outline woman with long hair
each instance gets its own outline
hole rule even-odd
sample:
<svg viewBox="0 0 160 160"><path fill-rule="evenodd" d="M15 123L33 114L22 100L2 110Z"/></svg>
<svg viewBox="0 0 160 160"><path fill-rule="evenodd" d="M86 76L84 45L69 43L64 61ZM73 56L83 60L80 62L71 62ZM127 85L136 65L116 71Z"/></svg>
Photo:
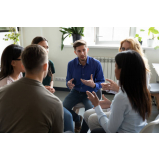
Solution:
<svg viewBox="0 0 160 160"><path fill-rule="evenodd" d="M120 87L118 92L115 96L112 102L112 103L107 99L105 101L99 101L99 100L95 93L93 91L93 94L87 91L88 98L90 99L95 108L95 111L98 117L99 122L102 128L100 128L92 130L93 133L100 132L106 132L113 133L117 132L122 133L126 132L131 133L138 133L147 123L146 118L150 116L151 110L151 97L149 92L147 88L146 79L146 67L144 61L140 55L140 54L135 51L129 50L127 51L121 52L116 55L115 60L115 75L117 80L119 80L119 85ZM109 119L103 111L101 107L101 106L105 105L111 108L111 115L110 113Z"/></svg>
<svg viewBox="0 0 160 160"><path fill-rule="evenodd" d="M146 71L146 85L148 89L149 91L150 89L150 85L149 83L150 79L150 75L151 75L149 66L148 61L143 52L142 48L140 44L135 38L130 37L121 41L119 49L119 52L130 50L133 50L137 52L142 58L144 62ZM95 113L95 109L89 109L91 110L87 110L84 114L84 118L86 122L90 127L90 128L94 129L95 128L100 127L97 117L97 115ZM107 79L106 80L110 83L101 83L102 89L109 93L115 94L118 93L119 89L120 89L119 82L120 81L114 82L113 80ZM105 113L108 118L110 114L110 108L108 108L104 105L102 108ZM104 95L102 95L103 99L107 101ZM90 118L90 121L87 120ZM135 65L136 67L136 62ZM91 115L93 116L90 116Z"/></svg>
<svg viewBox="0 0 160 160"><path fill-rule="evenodd" d="M22 50L23 52L23 47L22 47L18 45L12 44L8 46L7 46L4 50L1 57L1 63L0 80L0 87L2 87L11 83L23 77L22 72L24 72L24 69L22 67L21 56Z"/></svg>
<svg viewBox="0 0 160 160"><path fill-rule="evenodd" d="M43 80L43 82L42 82L46 89L47 89L52 93L56 92L55 91L55 89L53 87L54 84L53 79L53 75L55 72L55 70L53 62L50 60L49 59L48 66L48 71L47 75ZM46 49L47 53L49 53L49 48L47 39L43 37L37 36L39 37L35 37L32 41L31 44L36 44L40 45Z"/></svg>

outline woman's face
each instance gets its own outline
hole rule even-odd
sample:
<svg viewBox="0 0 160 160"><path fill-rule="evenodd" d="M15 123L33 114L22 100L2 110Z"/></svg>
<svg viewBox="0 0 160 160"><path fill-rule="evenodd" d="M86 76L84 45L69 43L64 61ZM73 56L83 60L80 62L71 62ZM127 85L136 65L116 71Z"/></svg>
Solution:
<svg viewBox="0 0 160 160"><path fill-rule="evenodd" d="M11 64L13 67L14 71L19 72L25 72L24 68L22 68L22 64L21 57L20 55L16 60L12 60Z"/></svg>
<svg viewBox="0 0 160 160"><path fill-rule="evenodd" d="M48 42L46 41L42 41L37 44L40 45L46 49L47 53L49 53L49 49Z"/></svg>
<svg viewBox="0 0 160 160"><path fill-rule="evenodd" d="M115 63L115 75L117 80L121 79L120 78L121 69L119 69L117 63Z"/></svg>
<svg viewBox="0 0 160 160"><path fill-rule="evenodd" d="M123 42L121 49L121 51L125 51L131 49L131 44L128 42Z"/></svg>

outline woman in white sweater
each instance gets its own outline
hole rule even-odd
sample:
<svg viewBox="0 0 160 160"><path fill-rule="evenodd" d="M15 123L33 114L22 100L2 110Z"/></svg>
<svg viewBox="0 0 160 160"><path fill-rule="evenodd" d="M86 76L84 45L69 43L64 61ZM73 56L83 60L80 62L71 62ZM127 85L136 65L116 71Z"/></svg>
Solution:
<svg viewBox="0 0 160 160"><path fill-rule="evenodd" d="M118 53L115 58L115 75L117 80L119 80L120 89L113 99L112 103L107 99L106 98L104 103L104 101L99 101L99 100L95 93L93 91L93 94L88 91L87 92L88 97L91 101L95 108L95 111L98 117L99 124L100 124L102 128L100 128L92 130L93 133L101 132L114 133L118 132L119 133L137 133L147 124L146 119L146 115L148 118L151 112L151 97L146 84L146 70L144 62L142 58L137 52L129 50L130 51L126 51ZM102 105L102 107L105 105L111 108L111 113L109 117L109 119L103 111L101 107Z"/></svg>
<svg viewBox="0 0 160 160"><path fill-rule="evenodd" d="M7 46L4 50L2 54L1 60L1 64L0 79L0 88L13 82L23 77L22 72L24 72L24 69L22 67L21 56L22 50L23 52L23 47L22 47L18 45L12 44L8 46Z"/></svg>

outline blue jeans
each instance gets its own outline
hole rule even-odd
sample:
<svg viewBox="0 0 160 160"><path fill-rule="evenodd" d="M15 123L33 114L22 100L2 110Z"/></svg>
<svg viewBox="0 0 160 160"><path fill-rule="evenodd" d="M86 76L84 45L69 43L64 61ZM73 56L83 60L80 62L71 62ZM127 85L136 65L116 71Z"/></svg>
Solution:
<svg viewBox="0 0 160 160"><path fill-rule="evenodd" d="M67 109L63 107L64 113L64 132L69 131L75 132L74 131L73 124L73 120L72 115Z"/></svg>
<svg viewBox="0 0 160 160"><path fill-rule="evenodd" d="M85 110L87 110L93 108L93 106L91 102L87 97L87 94L84 92L78 92L77 90L73 89L72 89L70 93L67 96L63 102L63 106L68 110L70 111L73 117L73 121L77 122L79 121L79 117L78 114L75 113L72 109L75 105L82 102L84 104L85 108Z"/></svg>

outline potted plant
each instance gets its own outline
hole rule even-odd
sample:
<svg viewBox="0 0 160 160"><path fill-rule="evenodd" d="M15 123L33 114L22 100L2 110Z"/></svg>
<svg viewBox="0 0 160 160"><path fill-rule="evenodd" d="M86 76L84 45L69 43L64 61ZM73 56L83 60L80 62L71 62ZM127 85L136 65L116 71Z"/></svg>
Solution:
<svg viewBox="0 0 160 160"><path fill-rule="evenodd" d="M8 41L8 39L13 40L13 44L18 44L20 34L16 32L16 28L14 27L9 27L9 32L12 32L8 34L5 34L5 38L3 38L3 40Z"/></svg>
<svg viewBox="0 0 160 160"><path fill-rule="evenodd" d="M69 38L72 34L73 39L73 43L77 40L81 39L82 37L83 35L84 37L84 27L68 27L70 28L59 27L61 28L60 32L62 32L61 45L61 50L63 50L64 44L63 43L65 39L65 38L69 36Z"/></svg>
<svg viewBox="0 0 160 160"><path fill-rule="evenodd" d="M159 32L156 28L155 30L155 27L150 27L148 30L148 35L149 37L151 33L151 39L150 37L147 41L148 47L153 47L153 43L156 37L157 37L158 41L159 39L159 34L158 36ZM158 47L157 45L156 49Z"/></svg>
<svg viewBox="0 0 160 160"><path fill-rule="evenodd" d="M140 44L142 45L142 37L140 37L138 33L137 35L136 33L135 38L137 37ZM142 32L146 30L140 29L141 33Z"/></svg>

